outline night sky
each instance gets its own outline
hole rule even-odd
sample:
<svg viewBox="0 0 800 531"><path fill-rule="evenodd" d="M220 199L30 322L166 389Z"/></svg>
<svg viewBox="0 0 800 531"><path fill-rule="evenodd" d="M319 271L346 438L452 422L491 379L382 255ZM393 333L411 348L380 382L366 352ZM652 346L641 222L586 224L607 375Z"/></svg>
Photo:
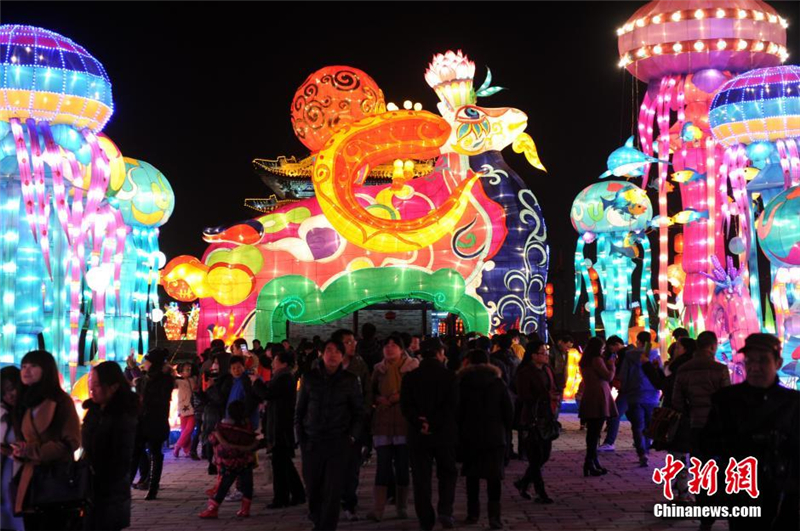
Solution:
<svg viewBox="0 0 800 531"><path fill-rule="evenodd" d="M176 194L176 209L161 233L160 244L168 259L180 254L201 256L206 246L201 237L203 228L251 218L257 213L243 206L243 198L269 195L250 164L254 158L275 158L280 155L304 157L308 151L293 135L288 108L295 91L310 73L325 65L340 64L358 67L374 77L388 100L399 104L408 98L435 113L437 98L422 77L432 54L460 48L477 64L476 88L490 66L495 84L510 89L479 101L486 107L514 106L529 114L529 132L549 173L539 172L508 147L503 156L530 186L542 206L551 239L551 274L571 281L575 234L568 217L573 198L606 169L606 157L632 134L637 108L646 87L618 66L616 30L645 2L425 3L197 3L3 2L2 23L41 25L81 44L104 65L113 85L115 112L105 131L127 156L147 161L165 173ZM800 22L800 2L769 2L789 23L787 43L791 64L800 58L797 27Z"/></svg>

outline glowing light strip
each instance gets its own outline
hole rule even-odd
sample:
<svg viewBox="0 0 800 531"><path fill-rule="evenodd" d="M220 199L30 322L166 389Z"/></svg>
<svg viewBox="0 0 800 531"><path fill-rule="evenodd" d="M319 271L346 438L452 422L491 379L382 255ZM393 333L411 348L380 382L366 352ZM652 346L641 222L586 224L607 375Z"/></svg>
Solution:
<svg viewBox="0 0 800 531"><path fill-rule="evenodd" d="M748 10L733 8L728 9L722 8L714 8L704 9L692 9L680 10L670 13L660 13L655 15L643 17L632 22L628 22L623 26L617 29L617 35L621 36L631 32L651 25L658 25L663 23L678 22L682 20L701 20L705 18L743 20L766 21L771 24L780 24L784 29L788 27L788 22L781 17L774 14L756 10Z"/></svg>
<svg viewBox="0 0 800 531"><path fill-rule="evenodd" d="M736 52L748 52L766 53L780 58L781 62L785 62L788 58L788 52L785 46L769 41L754 39L718 39L698 39L668 42L654 45L644 45L635 51L627 52L621 58L618 64L619 67L626 67L633 63L653 57L675 55L686 53L713 52L721 52L725 51Z"/></svg>

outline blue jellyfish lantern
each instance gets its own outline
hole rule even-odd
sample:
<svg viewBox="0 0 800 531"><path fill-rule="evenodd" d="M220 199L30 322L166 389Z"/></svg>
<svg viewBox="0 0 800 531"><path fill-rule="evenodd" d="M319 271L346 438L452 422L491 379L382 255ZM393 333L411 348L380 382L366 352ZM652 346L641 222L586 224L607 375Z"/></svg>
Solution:
<svg viewBox="0 0 800 531"><path fill-rule="evenodd" d="M584 189L573 202L571 213L572 224L579 234L575 254L575 307L577 308L582 292L582 282L586 287L588 301L586 306L590 316L590 332L595 335L595 299L591 286L590 269L594 268L598 277L603 300L602 320L607 338L613 334L626 339L631 317L631 307L634 297L632 278L637 265L634 260L641 259L641 267L638 297L646 327L649 328L648 301L653 304L653 295L650 285L650 269L651 257L649 241L645 233L653 217L652 206L644 190L628 182L609 181L594 184ZM594 263L585 256L585 246L596 242L596 259Z"/></svg>

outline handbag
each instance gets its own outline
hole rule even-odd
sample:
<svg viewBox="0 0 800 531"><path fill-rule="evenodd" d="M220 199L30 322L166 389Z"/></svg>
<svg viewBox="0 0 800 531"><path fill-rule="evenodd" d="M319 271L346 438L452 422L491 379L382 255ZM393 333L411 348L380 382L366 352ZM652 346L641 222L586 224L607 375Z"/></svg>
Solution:
<svg viewBox="0 0 800 531"><path fill-rule="evenodd" d="M553 418L548 420L540 419L536 420L533 427L540 438L545 441L552 441L556 439L560 436L561 424Z"/></svg>
<svg viewBox="0 0 800 531"><path fill-rule="evenodd" d="M644 431L644 435L648 438L652 439L654 443L662 446L670 444L674 442L678 433L683 415L679 412L673 409L666 407L656 407L653 412L650 424Z"/></svg>
<svg viewBox="0 0 800 531"><path fill-rule="evenodd" d="M28 490L27 505L35 510L44 510L57 506L63 506L78 507L86 505L90 501L91 478L91 467L87 459L82 460L38 465L34 467L32 478Z"/></svg>
<svg viewBox="0 0 800 531"><path fill-rule="evenodd" d="M90 502L92 469L88 460L81 455L80 460L61 461L45 464L34 465L32 476L27 490L25 506L35 511L42 511L56 507L81 507L86 505ZM41 435L33 422L31 423L39 439Z"/></svg>
<svg viewBox="0 0 800 531"><path fill-rule="evenodd" d="M560 436L561 424L552 416L548 418L540 418L538 417L533 420L531 428L539 437L541 439L545 441L552 441L556 439ZM539 400L537 400L534 411L538 411L538 406Z"/></svg>

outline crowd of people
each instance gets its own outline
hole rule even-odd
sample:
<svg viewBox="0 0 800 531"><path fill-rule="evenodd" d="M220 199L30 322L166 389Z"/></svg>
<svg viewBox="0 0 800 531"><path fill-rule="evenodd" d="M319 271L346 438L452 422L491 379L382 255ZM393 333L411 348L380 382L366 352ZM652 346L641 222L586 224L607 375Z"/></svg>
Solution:
<svg viewBox="0 0 800 531"><path fill-rule="evenodd" d="M273 487L269 510L306 504L314 530L336 529L339 519L382 521L393 504L393 517L407 519L410 488L420 529L456 527L453 507L459 470L466 484L466 525L480 521L480 483L485 482L489 528L501 529L502 482L510 459L527 459L525 474L512 483L520 497L542 504L556 503L546 490L543 471L561 431L559 421L570 351L578 344L570 334L557 335L552 345L514 330L489 337L474 335L442 339L393 333L379 342L376 327L365 323L359 336L351 330L339 330L327 340L302 341L295 350L288 341L264 345L237 338L229 348L219 339L197 357L174 365L166 348L151 349L139 367L132 355L123 371L116 362L103 362L92 367L82 426L70 396L62 390L55 360L47 351L32 351L15 367L2 368L2 529L123 529L130 524L131 488L146 490L144 500L158 499L169 431L169 409L175 388L181 430L171 452L204 463L211 477L207 506L198 517L214 520L225 501L240 501L237 517L250 517L255 471L266 458L270 464ZM761 505L761 519L730 519L731 529L797 529L800 393L779 386L780 344L774 336L759 333L748 337L744 349L746 381L731 387L728 368L715 360L718 339L709 331L694 339L678 328L664 365L649 332L641 332L631 346L618 337L588 338L580 358L579 418L587 436L582 473L586 478L606 475L598 454L613 451L623 414L629 419L639 466L649 466L648 454L655 443L646 436L656 407L670 408L682 414L677 435L659 449L688 464L688 456L727 462L728 458L756 457L763 470L759 500L711 500L689 494L685 472L673 480L679 503ZM47 471L70 464L79 448L91 472L90 504L47 504L30 490ZM371 500L358 501L361 467L374 460L376 468ZM439 496L434 510L432 493L434 462ZM299 474L293 460L299 449L302 465ZM714 520L703 519L700 526L709 529ZM357 511L363 506L371 509L361 517Z"/></svg>

